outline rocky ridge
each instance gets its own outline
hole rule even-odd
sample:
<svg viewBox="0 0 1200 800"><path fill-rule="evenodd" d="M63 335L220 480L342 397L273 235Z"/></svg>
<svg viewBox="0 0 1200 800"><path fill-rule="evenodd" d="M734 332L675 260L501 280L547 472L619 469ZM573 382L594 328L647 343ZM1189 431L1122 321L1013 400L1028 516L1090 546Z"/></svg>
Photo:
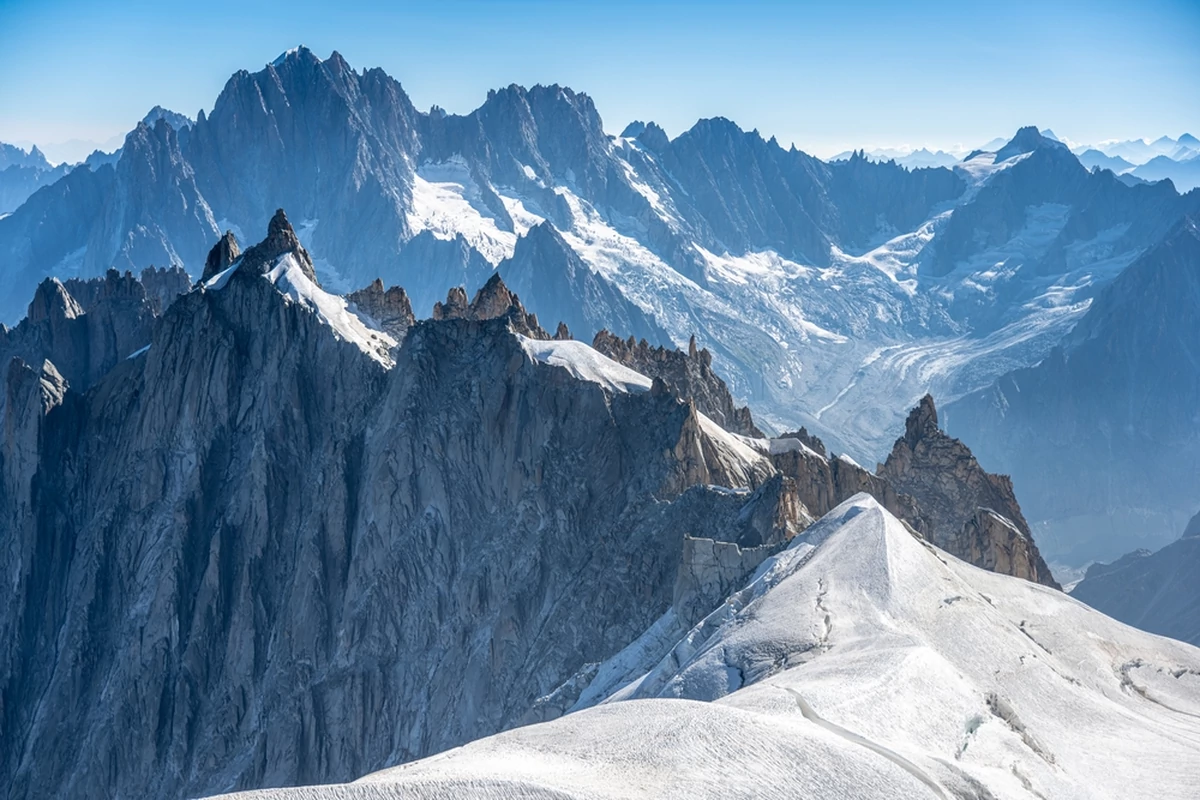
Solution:
<svg viewBox="0 0 1200 800"><path fill-rule="evenodd" d="M661 380L671 391L696 403L697 407L725 429L744 436L763 438L764 434L755 426L748 406L737 407L725 383L712 369L712 355L707 348L698 348L694 335L690 338L687 352L661 346L652 346L644 338L637 342L632 334L625 340L603 328L593 338L592 347L615 361L649 377Z"/></svg>
<svg viewBox="0 0 1200 800"><path fill-rule="evenodd" d="M914 497L929 520L930 539L935 544L969 562L1059 588L1038 550L1015 496L1010 477L986 472L964 444L941 431L933 398L927 394L907 417L904 435L898 439L878 474L899 490Z"/></svg>
<svg viewBox="0 0 1200 800"><path fill-rule="evenodd" d="M285 214L275 214L265 240L237 256L233 238L217 244L215 262L230 267L174 300L159 318L142 291L148 343L70 387L52 362L12 359L8 372L0 466L5 516L0 590L19 600L0 616L0 783L9 797L191 796L234 788L347 780L534 719L552 718L579 702L590 672L670 612L683 625L701 619L760 564L845 496L865 489L906 517L912 533L936 536L913 499L843 457L826 457L797 438L773 440L729 432L700 408L733 408L704 351L672 352L629 343L625 357L660 371L641 388L612 389L587 371L628 369L560 331L552 339L496 274L469 301L463 288L452 289L431 319L411 322L402 294L371 285L344 302L312 283L303 302L275 276L282 263L304 265L308 258ZM53 280L40 289L25 329L74 325L94 314ZM343 308L357 326L405 328L389 361L344 335ZM996 559L996 569L1024 565Z"/></svg>

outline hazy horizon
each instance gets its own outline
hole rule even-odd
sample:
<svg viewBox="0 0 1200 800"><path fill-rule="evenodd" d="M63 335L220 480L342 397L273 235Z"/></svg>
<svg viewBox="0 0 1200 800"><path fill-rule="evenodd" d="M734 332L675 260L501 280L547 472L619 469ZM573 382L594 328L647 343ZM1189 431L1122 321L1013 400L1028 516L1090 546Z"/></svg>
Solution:
<svg viewBox="0 0 1200 800"><path fill-rule="evenodd" d="M880 2L792 4L757 2L731 9L714 3L526 3L496 5L477 2L368 4L330 10L308 2L245 7L223 0L198 8L179 3L125 2L98 6L76 0L16 1L0 5L0 66L23 77L0 86L0 141L26 146L36 144L51 157L62 157L62 143L75 140L76 159L95 146L110 148L155 104L192 116L210 108L230 75L241 68L255 72L283 51L302 43L324 58L337 49L356 70L379 66L401 82L419 109L438 105L453 113L468 113L482 103L488 90L510 84L558 83L591 95L612 134L634 119L653 120L674 137L701 118L720 116L824 158L849 149L901 147L968 150L1030 123L1083 143L1200 132L1200 48L1200 9L1189 3L1161 0L1141 5L1135 18L1115 3L1021 2L996 12L929 0L900 11ZM104 45L115 38L131 45L118 51Z"/></svg>

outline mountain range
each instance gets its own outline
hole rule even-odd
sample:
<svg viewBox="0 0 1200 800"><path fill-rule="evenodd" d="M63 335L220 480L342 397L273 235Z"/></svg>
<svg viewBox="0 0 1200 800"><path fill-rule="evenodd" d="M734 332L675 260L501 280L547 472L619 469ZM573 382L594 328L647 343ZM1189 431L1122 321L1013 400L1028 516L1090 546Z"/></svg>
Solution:
<svg viewBox="0 0 1200 800"><path fill-rule="evenodd" d="M156 106L117 149L65 170L0 220L0 273L6 281L0 339L0 633L0 795L10 798L192 798L234 792L239 800L468 797L593 798L689 797L1192 798L1200 765L1200 652L1195 643L1200 370L1200 193L1082 163L1069 142L1030 125L947 166L911 168L858 151L829 163L714 117L671 139L654 121L634 122L612 137L588 96L558 85L497 89L470 115L418 111L394 78L297 47L255 72L239 71L195 121ZM35 153L3 150L13 168L43 170ZM1060 584L1094 561L1068 595Z"/></svg>
<svg viewBox="0 0 1200 800"><path fill-rule="evenodd" d="M865 464L880 460L904 424L904 411L928 392L948 401L984 390L1012 371L1039 364L1061 344L1101 291L1185 216L1200 209L1200 193L1181 194L1168 182L1131 185L1107 171L1089 172L1062 142L1031 127L948 168L911 169L858 156L827 163L721 118L705 119L672 140L653 122L632 123L618 136L608 135L590 97L560 86L505 87L467 116L416 110L399 83L378 69L356 71L336 52L326 60L298 47L258 71L233 74L212 108L189 125L168 114L153 114L128 135L113 164L98 160L39 190L0 224L0 261L8 287L0 313L11 324L21 316L24 301L47 276L87 279L107 272L180 265L198 279L210 245L224 232L262 231L278 206L287 207L324 286L341 293L375 280L404 286L411 306L424 314L454 286L479 286L497 272L544 318L562 322L585 342L602 328L645 339L652 346L682 347L694 334L738 400L751 405L763 429L778 432L804 427ZM1049 530L1061 519L1034 503L1029 525ZM1101 553L1070 551L1081 563ZM1008 463L989 452L985 464Z"/></svg>
<svg viewBox="0 0 1200 800"><path fill-rule="evenodd" d="M1040 539L1053 560L1069 563L1114 559L1135 548L1158 549L1175 538L1200 505L1200 420L1195 399L1200 396L1200 321L1195 312L1200 305L1200 228L1195 217L1180 221L1169 235L1139 258L1099 294L1077 326L1042 363L1005 374L990 387L957 400L946 408L947 428L971 443L985 463L1012 475L1027 511L1038 520L1055 520L1042 528Z"/></svg>
<svg viewBox="0 0 1200 800"><path fill-rule="evenodd" d="M10 603L0 616L0 783L8 797L178 797L241 788L346 780L596 701L660 659L818 518L850 500L885 515L887 528L930 565L954 557L1060 596L1007 479L985 472L965 446L941 431L932 397L914 407L884 466L870 473L804 430L766 438L713 370L713 353L692 343L684 352L602 332L593 348L559 325L552 337L495 274L471 298L454 286L428 319L417 320L404 290L375 282L345 298L322 289L312 260L283 211L275 212L262 241L244 250L231 234L213 245L197 286L180 269L40 284L24 320L0 341L7 362L0 443L1 573Z"/></svg>
<svg viewBox="0 0 1200 800"><path fill-rule="evenodd" d="M1113 617L1136 627L1196 645L1200 644L1200 512L1189 521L1180 538L1156 552L1142 549L1129 553L1109 564L1096 563L1089 567L1083 580L1073 588L1072 595Z"/></svg>

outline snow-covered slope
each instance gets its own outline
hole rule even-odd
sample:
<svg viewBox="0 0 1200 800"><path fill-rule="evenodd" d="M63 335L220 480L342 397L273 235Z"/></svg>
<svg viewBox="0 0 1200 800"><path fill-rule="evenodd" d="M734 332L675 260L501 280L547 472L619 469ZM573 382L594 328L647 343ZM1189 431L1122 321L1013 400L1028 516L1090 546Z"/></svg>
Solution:
<svg viewBox="0 0 1200 800"><path fill-rule="evenodd" d="M549 327L561 320L584 342L601 329L680 347L695 334L739 401L750 404L766 430L806 427L865 464L878 460L902 423L902 411L929 391L945 402L984 388L1004 373L1040 362L1084 314L1092 297L1186 212L1200 210L1200 193L1182 197L1168 182L1130 187L1108 172L1089 173L1062 143L1030 126L971 155L953 168L910 169L856 155L829 164L722 118L703 119L672 140L654 123L633 124L620 136L609 135L591 98L563 86L505 87L468 115L418 111L398 82L377 69L356 70L335 52L325 59L298 47L256 72L235 73L208 113L181 131L169 116L132 132L114 167L59 180L0 222L0 275L12 291L0 297L0 319L15 321L41 277L181 262L195 274L220 230L258 230L280 204L292 212L321 282L327 290L353 291L377 279L404 286L418 317L459 284L473 291L498 269Z"/></svg>
<svg viewBox="0 0 1200 800"><path fill-rule="evenodd" d="M762 566L747 586L682 637L671 637L669 619L618 659L642 659L642 675L611 693L603 704L542 724L509 731L421 761L376 773L350 785L261 791L239 797L284 800L462 797L595 798L732 797L889 798L1193 798L1200 767L1200 649L1130 629L1054 590L978 570L923 543L873 500L861 494L843 503ZM628 664L600 666L600 676L628 672Z"/></svg>
<svg viewBox="0 0 1200 800"><path fill-rule="evenodd" d="M566 369L575 378L599 384L612 391L624 392L649 390L651 379L608 358L585 343L572 340L539 340L517 334L522 347L531 359Z"/></svg>

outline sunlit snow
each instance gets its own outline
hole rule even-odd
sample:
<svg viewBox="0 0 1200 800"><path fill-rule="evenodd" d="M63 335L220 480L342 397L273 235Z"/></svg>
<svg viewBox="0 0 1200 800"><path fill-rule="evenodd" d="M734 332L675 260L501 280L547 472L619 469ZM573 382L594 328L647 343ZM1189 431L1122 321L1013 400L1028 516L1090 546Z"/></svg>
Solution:
<svg viewBox="0 0 1200 800"><path fill-rule="evenodd" d="M565 369L575 378L599 384L610 391L623 392L646 391L651 387L651 379L603 355L585 343L573 340L540 340L516 334L521 346L531 359Z"/></svg>
<svg viewBox="0 0 1200 800"><path fill-rule="evenodd" d="M760 566L746 586L688 632L671 616L662 617L643 637L601 666L583 698L606 701L547 723L511 730L423 760L381 771L350 785L251 792L241 797L298 800L461 797L592 798L793 797L822 798L1044 798L1086 800L1150 797L1160 800L1192 800L1200 767L1200 649L1129 628L1053 589L974 568L922 542L870 497L861 494L845 502Z"/></svg>
<svg viewBox="0 0 1200 800"><path fill-rule="evenodd" d="M532 225L530 215L509 212L514 222L515 231L505 230L483 201L481 192L464 160L459 156L444 162L424 164L417 169L412 188L412 201L407 213L408 224L413 233L429 230L437 239L450 240L460 235L487 260L494 265L511 256L518 236L525 234Z"/></svg>
<svg viewBox="0 0 1200 800"><path fill-rule="evenodd" d="M391 336L375 328L349 308L345 298L325 291L308 277L292 253L287 253L276 260L271 268L263 277L272 282L287 299L311 310L330 328L339 339L353 343L373 359L390 368L394 363L390 350L398 344ZM229 267L201 284L204 291L221 291L243 264L240 257Z"/></svg>

